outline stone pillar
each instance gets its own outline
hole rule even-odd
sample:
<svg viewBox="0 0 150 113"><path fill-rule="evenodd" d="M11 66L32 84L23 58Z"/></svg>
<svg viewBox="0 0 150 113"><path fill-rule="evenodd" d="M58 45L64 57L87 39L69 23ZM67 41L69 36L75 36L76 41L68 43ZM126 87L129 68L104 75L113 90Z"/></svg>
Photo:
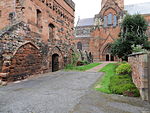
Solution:
<svg viewBox="0 0 150 113"><path fill-rule="evenodd" d="M150 104L150 54L148 54L148 100Z"/></svg>
<svg viewBox="0 0 150 113"><path fill-rule="evenodd" d="M139 89L142 100L150 100L150 82L149 84L150 80L150 55L143 53L138 53L130 55L129 59L128 57L128 62L131 64L132 68L132 75L133 81L138 89Z"/></svg>

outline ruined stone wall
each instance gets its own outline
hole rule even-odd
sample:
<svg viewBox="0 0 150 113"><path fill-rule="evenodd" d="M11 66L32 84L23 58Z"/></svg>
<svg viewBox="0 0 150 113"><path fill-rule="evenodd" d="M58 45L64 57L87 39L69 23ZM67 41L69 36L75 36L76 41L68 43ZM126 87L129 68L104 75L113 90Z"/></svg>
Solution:
<svg viewBox="0 0 150 113"><path fill-rule="evenodd" d="M133 81L138 89L140 90L140 93L143 100L149 100L150 102L149 98L150 100L150 83L149 85L150 79L150 58L148 54L140 53L135 54L132 55L128 58L128 62L131 64L132 68L132 75Z"/></svg>
<svg viewBox="0 0 150 113"><path fill-rule="evenodd" d="M73 49L74 44L73 41L74 35L73 37L74 15L74 9L69 5L71 1L67 3L63 0L17 0L15 3L15 20L10 24L5 24L5 28L0 31L0 52L2 55L2 70L0 76L3 79L14 80L23 78L29 75L36 74L37 71L41 73L51 71L52 67L52 58L53 54L59 54L59 69L61 69L67 64L70 59L70 49ZM57 51L53 48L58 48L59 51ZM10 5L4 4L8 7ZM63 63L67 60L66 64ZM35 60L30 60L33 58ZM26 43L30 43L31 45L28 44ZM26 46L23 45L26 44Z"/></svg>
<svg viewBox="0 0 150 113"><path fill-rule="evenodd" d="M6 67L9 68L9 77L6 79L9 81L13 81L11 80L15 81L19 79L23 79L33 74L37 74L41 72L42 57L40 53L39 52L38 48L37 48L33 45L29 43L28 43L24 45L17 50L15 54L11 60L11 64L10 67ZM3 70L4 73L8 71L4 70Z"/></svg>

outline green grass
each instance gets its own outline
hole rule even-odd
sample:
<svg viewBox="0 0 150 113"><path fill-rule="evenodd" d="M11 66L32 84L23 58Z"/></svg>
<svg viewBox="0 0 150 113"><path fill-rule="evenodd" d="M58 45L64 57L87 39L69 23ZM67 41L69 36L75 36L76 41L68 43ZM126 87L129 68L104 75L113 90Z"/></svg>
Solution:
<svg viewBox="0 0 150 113"><path fill-rule="evenodd" d="M100 72L104 72L105 73L103 77L97 82L94 88L98 91L99 91L110 94L118 94L122 95L127 96L137 97L140 96L138 89L136 87L132 81L132 78L130 74L122 75L120 75L116 74L116 69L118 66L118 64L111 63L107 65L100 70Z"/></svg>
<svg viewBox="0 0 150 113"><path fill-rule="evenodd" d="M81 71L85 71L93 68L101 64L102 63L92 63L87 65L81 66L77 66L67 65L65 68L66 71L72 70Z"/></svg>
<svg viewBox="0 0 150 113"><path fill-rule="evenodd" d="M98 92L99 91L110 94L112 92L109 90L110 78L115 75L115 70L117 66L118 65L113 64L115 63L111 63L107 65L100 70L100 72L104 72L105 73L103 77L102 77L100 81L99 80L95 86L95 88Z"/></svg>

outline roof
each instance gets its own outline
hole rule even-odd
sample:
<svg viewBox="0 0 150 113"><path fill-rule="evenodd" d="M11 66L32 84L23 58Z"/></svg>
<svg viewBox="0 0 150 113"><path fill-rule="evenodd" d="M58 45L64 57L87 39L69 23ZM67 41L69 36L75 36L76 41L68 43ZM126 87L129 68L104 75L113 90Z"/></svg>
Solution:
<svg viewBox="0 0 150 113"><path fill-rule="evenodd" d="M132 15L135 14L150 14L150 2L146 2L146 3L135 4L129 5L125 5L125 9L128 13Z"/></svg>
<svg viewBox="0 0 150 113"><path fill-rule="evenodd" d="M144 15L149 14L150 14L150 2L144 2L146 3L135 4L129 5L125 5L125 8L124 8L128 13L132 15L135 14L146 14ZM88 18L84 19L79 19L77 25L77 27L89 26L93 26L94 24L94 18Z"/></svg>
<svg viewBox="0 0 150 113"><path fill-rule="evenodd" d="M94 25L94 18L87 18L85 19L79 19L77 25L78 26L90 26Z"/></svg>

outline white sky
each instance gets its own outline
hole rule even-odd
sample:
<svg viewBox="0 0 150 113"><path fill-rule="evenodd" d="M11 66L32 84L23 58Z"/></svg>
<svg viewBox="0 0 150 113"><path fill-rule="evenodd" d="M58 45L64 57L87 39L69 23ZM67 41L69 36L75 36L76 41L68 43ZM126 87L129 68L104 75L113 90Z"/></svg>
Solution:
<svg viewBox="0 0 150 113"><path fill-rule="evenodd" d="M101 8L101 0L72 0L75 2L76 6L75 16L76 18L75 17L75 22L77 22L79 16L82 20L82 18L87 18L94 17L94 15L99 13ZM150 2L150 0L123 0L125 1L125 5L132 4L147 2Z"/></svg>

